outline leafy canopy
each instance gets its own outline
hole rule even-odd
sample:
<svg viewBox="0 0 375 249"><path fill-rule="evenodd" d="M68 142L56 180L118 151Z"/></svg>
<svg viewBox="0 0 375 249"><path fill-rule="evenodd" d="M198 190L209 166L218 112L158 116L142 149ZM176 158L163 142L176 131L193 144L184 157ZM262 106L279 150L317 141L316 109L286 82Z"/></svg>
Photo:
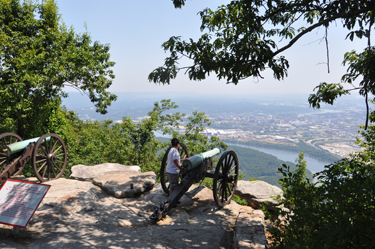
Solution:
<svg viewBox="0 0 375 249"><path fill-rule="evenodd" d="M372 232L375 228L375 186L375 167L374 163L375 147L375 128L372 124L368 129L361 131L362 139L357 138L357 142L365 151L354 153L347 158L326 166L324 171L314 174L318 182L312 183L305 178L306 165L303 159L303 154L298 157L297 164L298 170L292 173L286 165L279 169L283 176L280 182L283 187L283 198L277 206L273 214L267 213L274 225L270 230L272 243L270 248L373 248L375 244ZM375 123L375 117L370 114L370 121Z"/></svg>
<svg viewBox="0 0 375 249"><path fill-rule="evenodd" d="M61 130L58 132L66 143L67 151L69 155L66 171L63 176L69 177L71 167L78 164L93 165L104 163L117 163L125 165L139 165L144 172L149 171L153 171L159 174L161 162L166 149L170 146L170 141L163 143L156 138L155 132L180 138L181 142L186 144L191 155L197 154L211 149L217 147L224 151L228 146L222 142L216 137L209 138L200 134L204 126L208 125L209 121L204 113L194 112L185 119L186 115L175 111L179 106L170 100L162 100L159 102L155 102L153 108L148 114L149 117L136 122L129 117L123 117L122 123L116 123L111 120L101 121L103 122L82 121L75 112L71 111L61 110L57 113L62 114L53 119L54 122L58 122L64 124ZM180 134L175 131L179 128L184 121L186 129L184 133Z"/></svg>
<svg viewBox="0 0 375 249"><path fill-rule="evenodd" d="M352 51L345 54L344 64L349 64L348 73L342 77L342 82L351 84L355 87L346 90L340 83L322 83L315 89L318 93L310 95L309 100L312 107L319 108L321 102L332 104L337 97L348 94L350 90L360 90L360 94L367 98L368 93L374 94L375 88L375 61L370 40L374 19L375 2L371 0L358 1L354 0L343 1L339 0L295 0L291 1L279 0L235 0L226 5L219 6L217 10L205 9L199 12L202 21L201 30L206 32L197 40L190 39L186 41L181 40L181 37L174 36L162 44L163 49L171 55L165 59L164 66L159 67L149 74L148 78L150 82L165 84L170 84L170 80L175 78L180 70L184 70L191 80L202 80L214 73L220 79L226 79L228 83L236 84L249 77L262 78L262 72L267 69L271 69L275 78L279 80L287 76L289 62L281 53L290 48L303 36L317 28L322 27L327 29L331 24L339 25L348 30L347 39L363 38L368 39L368 45L362 53ZM185 4L185 0L174 0L173 2L176 8L180 8ZM184 61L187 57L192 63L186 66L180 66L179 62ZM356 87L352 84L359 77L364 79ZM285 43L279 43L280 39Z"/></svg>
<svg viewBox="0 0 375 249"><path fill-rule="evenodd" d="M117 96L106 91L112 83L114 75L111 69L115 64L109 60L109 44L102 45L97 41L93 43L88 33L76 34L73 28L68 28L62 23L55 0L46 0L36 4L31 1L12 0L0 1L0 107L0 120L7 120L1 125L0 129L6 131L14 131L24 138L41 135L46 132L51 112L59 107L61 103L61 97L68 96L64 92L64 86L70 86L87 94L100 113L106 113L106 109Z"/></svg>
<svg viewBox="0 0 375 249"><path fill-rule="evenodd" d="M298 171L291 172L287 166L279 169L283 176L281 182L284 192L281 203L284 208L276 207L276 213L268 215L273 223L274 227L270 229L272 240L271 248L373 248L375 244L372 234L375 228L375 179L375 167L373 159L375 154L374 139L375 127L370 125L368 130L364 133L364 141L360 141L366 149L362 152L353 154L350 158L346 158L330 165L325 166L325 170L314 175L319 181L315 184L310 182L304 177L305 165L302 155L298 158Z"/></svg>

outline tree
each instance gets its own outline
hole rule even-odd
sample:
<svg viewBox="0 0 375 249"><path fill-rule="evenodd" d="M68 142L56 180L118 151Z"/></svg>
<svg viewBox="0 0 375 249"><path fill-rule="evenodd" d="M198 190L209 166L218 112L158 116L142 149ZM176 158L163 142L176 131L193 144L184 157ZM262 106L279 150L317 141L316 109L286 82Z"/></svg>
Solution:
<svg viewBox="0 0 375 249"><path fill-rule="evenodd" d="M374 15L375 1L369 0L359 1L323 0L319 1L307 0L233 0L229 4L220 6L216 11L205 9L199 13L202 20L201 30L208 31L197 40L182 41L180 37L172 37L161 46L171 54L165 60L164 66L157 68L149 74L149 80L155 83L170 84L170 80L175 78L179 71L184 70L191 80L202 80L214 72L219 79L226 79L228 83L238 84L242 80L250 77L261 78L264 70L271 69L275 78L280 80L287 76L289 61L281 54L293 46L300 38L318 27L327 28L332 24L340 24L348 30L347 39L367 39L367 45L363 52L349 51L344 55L344 64L348 65L347 73L343 76L340 83L322 83L316 87L317 92L309 96L309 102L312 107L319 108L322 102L333 104L335 99L356 89L366 100L367 114L365 130L369 120L374 122L375 113L369 113L368 98L375 93L375 69L374 48L371 44L371 33L375 19ZM310 183L304 176L305 165L301 156L298 159L298 170L292 173L286 166L280 170L283 175L281 182L284 190L284 198L281 202L286 209L276 208L276 216L268 215L274 220L275 227L271 229L274 242L271 248L374 248L375 244L372 233L374 229L375 194L374 135L374 126L369 126L369 130L363 131L364 141L358 141L367 148L365 152L356 154L325 167L324 171L317 173L318 184ZM193 64L180 67L179 62L186 58L190 59ZM172 0L176 7L180 8L185 4L186 0ZM277 41L281 39L287 41L286 45L279 47ZM351 89L346 89L342 83L351 84Z"/></svg>
<svg viewBox="0 0 375 249"><path fill-rule="evenodd" d="M170 147L170 141L163 143L155 138L155 132L180 138L181 142L185 143L188 147L191 156L192 155L217 147L225 150L228 146L216 137L209 138L200 133L209 122L208 118L202 113L195 112L185 120L187 129L184 134L179 134L176 131L184 120L185 114L173 111L178 108L178 105L170 100L162 100L159 102L155 102L152 110L147 114L150 116L139 121L135 121L128 117L123 117L123 122L115 124L112 120L108 120L100 122L84 121L80 120L76 113L72 111L60 110L63 116L57 115L51 120L64 124L59 133L66 142L67 151L69 155L68 165L64 176L69 176L71 166L79 164L92 165L111 162L127 165L136 165L140 166L142 171L154 171L159 175L160 165L166 148Z"/></svg>
<svg viewBox="0 0 375 249"><path fill-rule="evenodd" d="M276 211L272 216L268 211L268 216L272 220L274 227L270 229L273 242L270 248L373 248L375 244L372 233L375 228L375 187L375 167L373 159L375 151L373 140L375 132L374 126L370 126L361 144L367 149L363 152L353 154L351 158L346 158L325 167L325 170L314 175L318 180L317 184L310 183L304 176L304 166L299 157L297 171L292 172L285 166L279 169L283 176L281 182L284 192L281 202L283 208L275 207Z"/></svg>
<svg viewBox="0 0 375 249"><path fill-rule="evenodd" d="M132 152L132 144L130 140L124 138L120 124L114 123L110 120L106 120L101 122L82 121L74 111L67 111L65 108L57 113L62 114L52 120L63 124L62 125L62 130L56 130L65 142L68 155L67 167L62 177L69 177L71 173L70 170L72 166L80 164L87 165L95 165L103 163L117 163L125 165L132 165L130 158ZM34 175L33 174L30 167L25 167L24 174Z"/></svg>
<svg viewBox="0 0 375 249"><path fill-rule="evenodd" d="M357 1L325 0L321 1L307 0L295 0L291 1L277 0L237 0L221 6L215 11L208 9L199 12L202 20L201 30L208 31L197 40L182 41L180 37L173 36L161 46L171 54L166 58L164 66L156 68L148 77L150 82L165 84L170 84L170 80L175 78L179 71L184 70L191 80L202 80L214 72L219 79L226 79L228 83L236 84L249 77L262 78L262 72L268 68L272 70L275 78L279 80L287 76L289 62L281 53L289 49L303 36L315 29L321 27L327 30L332 23L336 24L341 23L349 32L347 36L350 40L364 38L368 39L368 45L363 52L358 54L354 51L348 52L345 56L344 63L349 64L348 71L342 78L342 82L353 85L352 89L345 89L341 83L322 83L316 88L317 92L309 96L309 101L312 107L319 108L321 102L332 104L337 97L347 94L352 90L360 90L359 93L365 97L367 102L368 94L374 94L375 88L375 60L370 38L375 18L374 14L375 2L371 0ZM193 64L186 66L179 67L179 60L189 58ZM185 4L185 0L174 0L173 2L176 8L180 8ZM357 87L352 84L358 77L364 77ZM286 40L287 44L279 47L277 40Z"/></svg>
<svg viewBox="0 0 375 249"><path fill-rule="evenodd" d="M27 138L40 135L47 132L53 132L54 128L47 129L51 117L51 113L58 109L61 103L61 98L68 96L64 91L64 86L70 86L87 94L100 113L106 113L106 109L117 96L106 91L112 83L114 75L111 69L115 64L109 60L109 44L103 45L96 41L92 43L89 33L76 34L73 28L67 28L61 21L57 6L54 0L46 0L36 4L30 1L12 0L0 1L0 111L0 131L14 131L22 137Z"/></svg>

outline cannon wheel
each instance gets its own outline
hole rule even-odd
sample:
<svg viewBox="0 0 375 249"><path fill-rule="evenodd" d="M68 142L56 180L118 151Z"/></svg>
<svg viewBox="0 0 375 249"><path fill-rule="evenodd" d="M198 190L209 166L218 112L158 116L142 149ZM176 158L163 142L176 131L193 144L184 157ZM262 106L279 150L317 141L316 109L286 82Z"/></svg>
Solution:
<svg viewBox="0 0 375 249"><path fill-rule="evenodd" d="M168 159L168 154L170 150L173 147L169 147L165 153L162 162L160 172L160 179L162 187L165 193L169 194L169 182L168 177L166 171L166 167ZM190 157L189 156L189 152L185 144L181 143L180 142L180 146L179 151L181 159ZM180 177L181 179L181 175L180 173Z"/></svg>
<svg viewBox="0 0 375 249"><path fill-rule="evenodd" d="M32 159L33 169L36 177L42 182L50 180L59 178L63 173L66 166L67 158L67 154L65 145L62 139L56 134L50 133L42 136L37 142L34 148ZM48 137L51 139L48 141Z"/></svg>
<svg viewBox="0 0 375 249"><path fill-rule="evenodd" d="M23 141L23 139L18 135L14 133L4 133L0 135L0 172L9 162L9 157L6 151L6 146L13 143L21 141ZM13 174L14 176L17 175L22 172L22 171L24 167L20 167L18 171Z"/></svg>
<svg viewBox="0 0 375 249"><path fill-rule="evenodd" d="M224 207L225 205L229 204L234 194L236 187L238 179L239 171L239 165L237 156L234 151L226 151L220 158L218 163L216 167L213 184L213 190L214 198L216 202L220 207Z"/></svg>

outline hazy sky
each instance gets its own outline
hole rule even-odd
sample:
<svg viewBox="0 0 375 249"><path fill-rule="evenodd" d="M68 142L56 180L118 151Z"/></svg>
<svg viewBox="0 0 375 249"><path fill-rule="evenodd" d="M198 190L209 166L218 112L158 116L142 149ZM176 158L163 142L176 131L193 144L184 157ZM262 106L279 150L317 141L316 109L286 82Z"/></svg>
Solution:
<svg viewBox="0 0 375 249"><path fill-rule="evenodd" d="M87 31L91 33L93 40L97 40L101 43L110 43L111 60L116 62L114 69L116 78L109 91L116 92L183 92L224 93L231 95L238 93L312 93L312 89L321 82L339 82L342 75L346 69L341 65L344 53L353 49L361 51L366 45L366 41L344 41L347 32L341 28L341 24L337 23L337 28L332 25L328 31L331 74L327 74L326 59L326 50L325 43L318 40L324 36L324 29L315 30L298 41L293 47L283 54L290 62L289 76L283 81L274 80L271 71L266 71L263 75L266 79L256 82L251 78L240 82L237 86L218 80L213 76L203 81L197 82L190 81L186 75L181 74L169 85L163 86L148 82L148 74L154 69L162 65L166 55L160 45L171 36L180 36L184 39L197 38L201 35L200 28L200 18L197 13L207 7L215 10L219 4L223 4L230 1L204 0L189 0L182 9L174 9L173 5L171 0L144 0L140 1L120 0L57 0L59 11L62 15L63 20L68 26L72 25L77 32L84 32L86 23Z"/></svg>

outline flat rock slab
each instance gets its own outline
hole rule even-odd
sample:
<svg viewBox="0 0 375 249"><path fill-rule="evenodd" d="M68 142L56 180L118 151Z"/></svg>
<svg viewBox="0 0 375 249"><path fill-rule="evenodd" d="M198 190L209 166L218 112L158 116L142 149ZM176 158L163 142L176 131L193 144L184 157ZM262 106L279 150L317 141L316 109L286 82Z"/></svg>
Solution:
<svg viewBox="0 0 375 249"><path fill-rule="evenodd" d="M101 189L89 182L74 181L67 179L62 178L51 181L44 183L52 186L51 187L44 198L42 202L45 206L52 207L59 210L60 212L79 213L85 211L91 211L96 209L96 202L98 198L97 195L101 193Z"/></svg>
<svg viewBox="0 0 375 249"><path fill-rule="evenodd" d="M264 215L262 211L239 205L233 201L223 208L219 208L214 201L212 191L206 187L193 185L181 199L181 204L169 212L166 218L156 223L148 218L154 211L153 207L164 202L167 198L159 183L155 183L155 174L134 172L125 176L116 171L103 174L107 176L106 181L100 181L106 185L115 184L127 186L123 181L126 176L133 184L133 189L137 187L136 182L137 178L151 178L154 183L154 188L137 197L121 198L116 198L91 182L68 179L58 179L44 183L52 186L50 189L28 225L25 229L20 229L20 235L18 239L13 239L11 226L0 225L0 248L135 248L209 248L215 249L236 248L265 248L267 244L264 233ZM18 180L37 181L37 178L17 178Z"/></svg>
<svg viewBox="0 0 375 249"><path fill-rule="evenodd" d="M235 194L241 198L246 200L252 207L257 209L261 208L260 204L265 204L266 202L270 202L277 205L277 201L272 198L278 195L283 196L283 191L279 187L269 184L263 181L248 181L240 180L237 184L236 191L235 189Z"/></svg>
<svg viewBox="0 0 375 249"><path fill-rule="evenodd" d="M99 176L93 178L93 183L101 187L105 191L117 198L122 198L138 196L144 192L152 189L156 182L156 174L153 172L145 172L145 173L133 171L124 172L122 171L111 171L103 173Z"/></svg>
<svg viewBox="0 0 375 249"><path fill-rule="evenodd" d="M141 172L141 170L139 166L127 166L115 163L103 163L105 164L94 165L96 166L77 165L72 167L71 169L72 173L70 176L71 179L75 179L83 181L89 181L93 180L93 178L101 175L106 172L116 171L120 171L125 173L128 172Z"/></svg>
<svg viewBox="0 0 375 249"><path fill-rule="evenodd" d="M181 204L176 208L171 210L165 219L157 223L149 219L155 205L159 205L167 199L167 195L163 191L160 184L155 184L154 188L135 198L116 198L89 182L69 179L60 179L47 182L51 187L28 225L25 229L20 229L20 235L18 239L13 239L11 226L0 226L0 248L94 248L161 248L196 248L219 249L233 248L234 232L237 236L235 242L242 248L259 248L252 245L265 246L260 225L262 213L247 207L240 206L234 202L221 209L213 201L212 191L206 187L193 185L181 199ZM37 181L34 177L20 180ZM238 230L235 225L239 226Z"/></svg>

